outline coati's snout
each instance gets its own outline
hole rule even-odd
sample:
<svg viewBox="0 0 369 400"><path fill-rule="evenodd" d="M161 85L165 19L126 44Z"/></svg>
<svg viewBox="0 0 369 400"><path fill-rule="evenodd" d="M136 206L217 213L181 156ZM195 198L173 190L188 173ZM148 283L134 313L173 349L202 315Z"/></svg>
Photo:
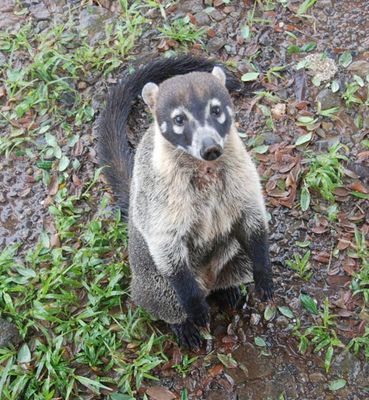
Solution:
<svg viewBox="0 0 369 400"><path fill-rule="evenodd" d="M207 137L203 140L202 145L200 152L201 158L207 161L211 161L215 160L221 156L223 152L223 148L210 137Z"/></svg>
<svg viewBox="0 0 369 400"><path fill-rule="evenodd" d="M200 160L213 161L217 159L223 154L224 146L231 128L233 116L231 99L225 85L225 75L221 67L214 67L212 73L202 72L195 72L170 78L158 86L153 83L146 84L142 92L143 99L153 112L157 128L163 137L177 148L182 150Z"/></svg>

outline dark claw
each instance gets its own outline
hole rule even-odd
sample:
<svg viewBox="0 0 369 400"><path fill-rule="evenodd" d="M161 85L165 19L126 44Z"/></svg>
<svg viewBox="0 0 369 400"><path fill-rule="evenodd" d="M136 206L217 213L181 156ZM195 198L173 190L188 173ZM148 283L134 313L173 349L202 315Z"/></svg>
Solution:
<svg viewBox="0 0 369 400"><path fill-rule="evenodd" d="M198 329L190 320L186 320L183 324L171 324L170 326L173 331L177 337L179 341L180 346L189 350L198 350L201 345L201 335Z"/></svg>
<svg viewBox="0 0 369 400"><path fill-rule="evenodd" d="M255 285L257 293L260 295L262 301L266 301L271 300L273 299L274 289L272 281L266 281Z"/></svg>
<svg viewBox="0 0 369 400"><path fill-rule="evenodd" d="M241 298L241 292L239 288L237 287L229 287L231 288L223 289L219 289L213 292L213 296L220 306L227 306L231 308L236 308Z"/></svg>

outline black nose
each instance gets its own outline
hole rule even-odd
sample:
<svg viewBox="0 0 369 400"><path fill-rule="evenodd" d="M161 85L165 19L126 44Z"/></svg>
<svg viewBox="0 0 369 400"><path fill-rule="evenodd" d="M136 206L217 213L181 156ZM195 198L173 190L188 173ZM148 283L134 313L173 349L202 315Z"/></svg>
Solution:
<svg viewBox="0 0 369 400"><path fill-rule="evenodd" d="M203 140L202 146L200 152L201 157L205 160L208 161L212 161L218 158L222 155L222 147L216 143L213 139L207 138Z"/></svg>

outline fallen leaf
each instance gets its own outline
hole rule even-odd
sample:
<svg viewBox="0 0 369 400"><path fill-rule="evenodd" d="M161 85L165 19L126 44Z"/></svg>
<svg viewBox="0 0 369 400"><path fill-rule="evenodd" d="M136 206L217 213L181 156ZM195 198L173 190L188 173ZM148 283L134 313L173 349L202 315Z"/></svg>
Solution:
<svg viewBox="0 0 369 400"><path fill-rule="evenodd" d="M208 374L212 377L214 377L222 373L224 368L222 364L217 364L208 370Z"/></svg>
<svg viewBox="0 0 369 400"><path fill-rule="evenodd" d="M328 264L330 260L330 254L326 252L320 252L316 254L313 257L314 260L324 264Z"/></svg>
<svg viewBox="0 0 369 400"><path fill-rule="evenodd" d="M350 189L358 192L368 194L369 192L367 188L359 181L352 182L349 186Z"/></svg>
<svg viewBox="0 0 369 400"><path fill-rule="evenodd" d="M162 386L152 386L146 390L146 394L150 396L151 399L156 400L174 400L176 397L176 395L166 388Z"/></svg>
<svg viewBox="0 0 369 400"><path fill-rule="evenodd" d="M58 191L59 186L58 177L57 175L52 175L51 178L50 183L48 187L48 192L49 196L55 196Z"/></svg>

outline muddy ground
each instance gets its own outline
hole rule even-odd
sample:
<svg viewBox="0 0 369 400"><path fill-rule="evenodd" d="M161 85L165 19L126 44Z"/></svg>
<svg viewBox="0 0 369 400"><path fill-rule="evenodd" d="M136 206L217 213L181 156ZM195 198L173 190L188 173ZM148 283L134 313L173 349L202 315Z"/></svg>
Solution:
<svg viewBox="0 0 369 400"><path fill-rule="evenodd" d="M342 98L344 86L356 74L364 80L369 73L369 5L368 1L320 0L307 12L307 17L296 14L301 1L278 2L230 1L205 1L185 0L165 8L165 14L169 21L186 15L197 28L204 27L205 37L188 47L193 54L210 56L227 63L239 77L253 70L260 71L258 80L246 84L242 92L234 95L237 125L257 164L262 178L270 220L271 253L275 277L275 305L288 307L292 314L287 316L279 312L269 321L264 318L266 305L259 302L250 288L247 303L237 311L223 314L214 304L212 328L215 338L210 353L202 349L184 377L171 368L183 356L173 341L169 341L166 350L170 361L156 368L153 374L161 379L156 383L146 379L136 395L139 399L147 392L152 399L178 398L186 387L189 399L365 399L369 397L369 366L362 351L356 356L340 347L335 348L331 368L327 374L324 367L324 352L314 353L311 345L304 355L298 349L299 340L293 333L293 327L299 319L303 328L316 321L302 305L299 299L301 293L308 294L320 304L328 297L332 313L336 315L336 333L344 345L354 337L363 335L368 321L368 311L360 296L353 296L350 286L352 278L361 267L359 259L349 256L355 224L368 240L369 220L368 182L369 178L369 151L361 143L369 137L368 83L357 92L362 104L348 104ZM6 156L1 154L0 171L0 249L15 242L22 242L22 252L32 248L38 239L41 231L51 223L48 207L56 194L36 178L41 172L34 166L40 155L35 151L32 158L13 151ZM48 24L56 20L61 21L72 13L77 24L83 25L92 43L98 39L99 29L106 15L112 19L118 11L116 3L108 1L80 2L24 0L20 1L27 13L16 13L19 2L7 0L0 7L1 29L17 29L28 20L36 32L47 30ZM308 165L307 147L314 154L327 151L337 141L342 143L347 161L341 160L345 168L344 185L336 191L337 218L331 222L326 215L330 204L317 193L313 193L309 210L302 212L299 203L302 177ZM140 60L167 52L184 50L177 41L159 37L157 29L164 23L159 9L146 11L150 23L131 51L130 58ZM93 121L77 128L81 150L64 146L63 151L69 156L78 156L81 166L77 179L89 180L97 167L94 149ZM102 106L106 90L129 65L128 59L108 77L98 76L82 87L86 98L91 98L97 115ZM308 55L323 52L334 62L327 67L328 79L317 86L312 83L313 73L307 69L296 70L296 65ZM311 253L312 277L306 281L298 277L285 263L296 253L304 254L305 248L299 248L296 242L307 242ZM298 116L316 116L318 99L322 109L339 108L337 118L319 117L311 130L296 124ZM288 49L290 45L301 46L312 42L317 44L312 51L291 54ZM339 56L350 50L353 60L347 68L339 64ZM341 378L346 381L345 387L337 391L329 390L329 382ZM296 138L312 131L312 139L304 146L295 146ZM140 108L135 111L135 122L146 125L145 111ZM268 91L279 98L275 101L255 95L256 91ZM285 66L277 75L267 78L268 71L274 66ZM94 195L96 202L106 188L101 181ZM334 93L325 85L337 80L340 90ZM232 354L231 362L222 362L217 354ZM79 190L75 180L68 183L70 194ZM63 138L63 128L56 127L58 138ZM8 126L2 125L2 136L9 134ZM349 195L353 191L363 193L362 198ZM169 333L165 326L157 324L162 333ZM7 53L0 52L0 60L7 57ZM250 27L247 35L243 29L246 25ZM262 345L255 338L264 338ZM2 107L8 106L2 97Z"/></svg>

